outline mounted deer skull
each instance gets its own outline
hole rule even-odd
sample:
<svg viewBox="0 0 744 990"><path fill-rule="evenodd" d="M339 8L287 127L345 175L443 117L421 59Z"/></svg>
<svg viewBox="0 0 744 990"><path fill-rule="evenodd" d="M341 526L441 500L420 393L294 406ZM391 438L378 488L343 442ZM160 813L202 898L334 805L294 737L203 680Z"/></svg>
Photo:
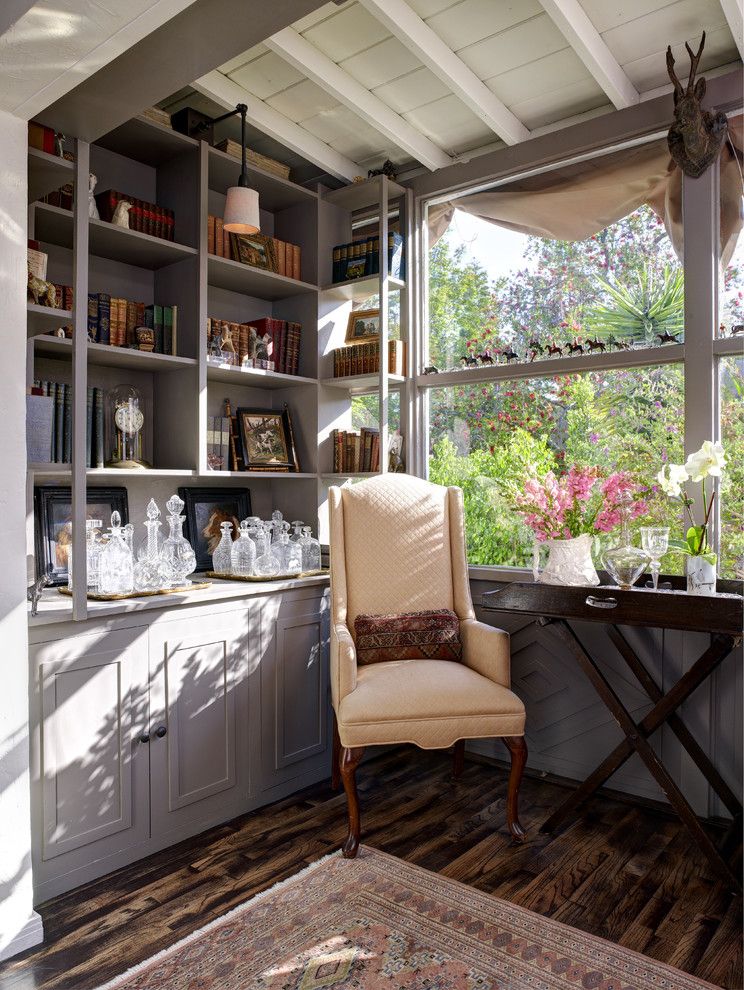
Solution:
<svg viewBox="0 0 744 990"><path fill-rule="evenodd" d="M705 42L704 31L698 51L694 54L688 43L684 43L691 63L687 86L685 90L674 72L675 60L669 45L666 56L668 74L674 86L674 120L668 132L668 145L672 158L686 176L697 178L717 159L727 130L727 119L724 113L719 111L712 113L703 109L701 104L706 92L706 81L703 77L694 81Z"/></svg>

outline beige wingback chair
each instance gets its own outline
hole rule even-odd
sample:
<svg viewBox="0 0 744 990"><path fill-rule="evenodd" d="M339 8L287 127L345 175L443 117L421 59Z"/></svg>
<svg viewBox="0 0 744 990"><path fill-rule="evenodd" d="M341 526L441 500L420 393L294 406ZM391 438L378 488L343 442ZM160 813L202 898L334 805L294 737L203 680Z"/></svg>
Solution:
<svg viewBox="0 0 744 990"><path fill-rule="evenodd" d="M379 476L345 488L330 488L331 640L331 685L335 718L333 780L336 787L341 777L348 800L349 834L342 851L347 858L355 857L361 832L355 774L365 746L410 743L428 750L455 746L454 776L462 771L465 739L502 737L512 757L507 802L507 825L515 841L525 837L518 820L518 791L527 754L524 738L525 705L510 689L510 658L508 633L475 620L466 564L462 491L457 488L443 488L404 474ZM357 666L354 630L358 614L398 614L433 609L452 609L459 618L464 662L423 659L393 661Z"/></svg>

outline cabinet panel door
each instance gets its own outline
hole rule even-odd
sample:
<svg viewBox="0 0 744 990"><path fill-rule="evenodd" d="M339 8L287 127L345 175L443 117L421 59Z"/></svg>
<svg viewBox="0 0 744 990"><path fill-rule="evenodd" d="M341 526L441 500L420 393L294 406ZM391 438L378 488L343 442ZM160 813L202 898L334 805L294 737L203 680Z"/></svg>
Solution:
<svg viewBox="0 0 744 990"><path fill-rule="evenodd" d="M151 757L153 835L184 826L204 824L229 817L231 800L240 792L248 793L248 747L245 741L248 718L248 676L251 645L249 607L238 612L218 613L198 618L164 622L152 627L150 635L152 730Z"/></svg>
<svg viewBox="0 0 744 990"><path fill-rule="evenodd" d="M40 755L42 834L42 860L47 860L114 836L111 842L96 847L96 856L145 840L150 832L147 810L147 746L139 741L148 723L147 664L146 640L132 644L132 634L113 633L105 638L106 650L98 650L99 637L82 637L31 647L32 659L37 666L41 696Z"/></svg>

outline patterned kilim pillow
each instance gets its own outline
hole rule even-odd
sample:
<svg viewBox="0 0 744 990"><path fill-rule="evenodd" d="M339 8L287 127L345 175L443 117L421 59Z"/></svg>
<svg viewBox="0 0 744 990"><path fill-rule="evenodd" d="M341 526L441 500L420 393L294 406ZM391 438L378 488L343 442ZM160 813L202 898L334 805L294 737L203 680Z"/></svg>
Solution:
<svg viewBox="0 0 744 990"><path fill-rule="evenodd" d="M460 661L462 656L458 617L453 611L442 609L403 614L373 615L358 615L355 621L357 660L362 665L387 661L409 659L431 659Z"/></svg>

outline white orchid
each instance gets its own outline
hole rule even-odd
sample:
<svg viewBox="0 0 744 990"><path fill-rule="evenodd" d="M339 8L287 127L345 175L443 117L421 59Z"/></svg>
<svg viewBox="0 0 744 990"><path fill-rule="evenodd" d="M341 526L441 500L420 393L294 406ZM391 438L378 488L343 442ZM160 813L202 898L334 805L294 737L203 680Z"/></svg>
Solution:
<svg viewBox="0 0 744 990"><path fill-rule="evenodd" d="M688 456L685 468L691 480L697 482L704 480L708 476L720 476L726 464L726 456L721 442L705 441L698 451Z"/></svg>
<svg viewBox="0 0 744 990"><path fill-rule="evenodd" d="M656 478L664 494L671 497L679 497L682 492L681 484L690 479L684 465L670 464L662 466Z"/></svg>

